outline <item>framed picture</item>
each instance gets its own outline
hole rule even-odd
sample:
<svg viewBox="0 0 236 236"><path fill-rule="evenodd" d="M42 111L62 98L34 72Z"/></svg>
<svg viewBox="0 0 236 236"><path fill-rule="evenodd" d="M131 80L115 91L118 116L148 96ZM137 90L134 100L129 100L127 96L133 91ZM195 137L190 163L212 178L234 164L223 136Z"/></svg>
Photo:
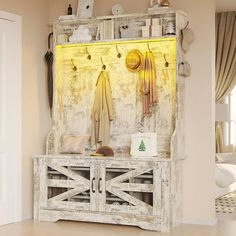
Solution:
<svg viewBox="0 0 236 236"><path fill-rule="evenodd" d="M94 0L80 0L78 1L77 16L82 19L86 18L89 18L93 16L93 12Z"/></svg>
<svg viewBox="0 0 236 236"><path fill-rule="evenodd" d="M131 154L132 156L141 157L150 157L157 156L157 134L155 133L136 133L138 134L133 134L131 140Z"/></svg>

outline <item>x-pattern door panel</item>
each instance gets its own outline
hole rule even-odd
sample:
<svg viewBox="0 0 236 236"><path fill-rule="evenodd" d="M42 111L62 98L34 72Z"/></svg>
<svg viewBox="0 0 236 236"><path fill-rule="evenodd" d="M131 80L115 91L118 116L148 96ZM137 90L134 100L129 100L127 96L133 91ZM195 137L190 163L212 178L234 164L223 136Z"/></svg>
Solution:
<svg viewBox="0 0 236 236"><path fill-rule="evenodd" d="M95 211L96 205L96 197L95 184L96 167L96 163L87 161L85 160L81 161L75 160L55 160L51 159L44 163L44 170L47 174L41 173L41 181L46 183L46 187L41 195L44 199L41 199L41 208L43 203L45 208L55 208L67 210L75 210L73 209L84 211ZM45 181L42 180L46 176Z"/></svg>
<svg viewBox="0 0 236 236"><path fill-rule="evenodd" d="M159 163L148 161L142 162L132 161L98 160L74 159L41 159L39 163L40 174L40 209L56 209L70 211L78 210L79 211L94 211L112 213L121 213L139 215L150 215L159 216L161 207L161 168Z"/></svg>
<svg viewBox="0 0 236 236"><path fill-rule="evenodd" d="M106 166L105 189L104 193L105 195L105 210L108 212L121 212L139 215L160 215L161 197L161 168L159 168L158 164L152 162L148 162L140 163L136 162L132 164L132 161L126 163L120 162L112 161Z"/></svg>

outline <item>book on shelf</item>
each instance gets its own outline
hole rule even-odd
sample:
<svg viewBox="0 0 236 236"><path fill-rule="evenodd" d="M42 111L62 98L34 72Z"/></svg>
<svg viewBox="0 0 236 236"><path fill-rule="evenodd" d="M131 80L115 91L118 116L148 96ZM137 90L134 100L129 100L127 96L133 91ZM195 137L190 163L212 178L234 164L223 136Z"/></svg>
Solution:
<svg viewBox="0 0 236 236"><path fill-rule="evenodd" d="M100 23L100 40L107 40L114 39L114 21L112 20L104 20L104 21Z"/></svg>

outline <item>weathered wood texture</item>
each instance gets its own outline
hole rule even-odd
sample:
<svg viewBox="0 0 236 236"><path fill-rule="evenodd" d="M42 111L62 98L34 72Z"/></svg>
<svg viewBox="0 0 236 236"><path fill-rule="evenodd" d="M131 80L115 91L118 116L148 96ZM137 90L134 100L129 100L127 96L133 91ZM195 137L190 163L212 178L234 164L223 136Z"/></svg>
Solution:
<svg viewBox="0 0 236 236"><path fill-rule="evenodd" d="M175 208L179 212L179 197L175 196L178 191L179 184L176 183L178 177L171 176L178 170L177 161L163 160L158 160L155 158L147 158L146 163L137 159L124 160L124 158L102 159L87 157L75 157L47 156L39 156L34 158L35 196L35 220L56 221L62 219L78 220L96 222L103 222L115 224L120 224L135 225L144 229L155 230L160 230L167 233L176 218ZM149 193L150 198L144 197ZM150 223L155 221L155 224Z"/></svg>
<svg viewBox="0 0 236 236"><path fill-rule="evenodd" d="M86 54L85 50L86 46L76 45L73 47L58 47L56 50L56 63L57 73L55 83L55 101L53 113L53 126L48 138L48 154L58 154L60 151L62 135L66 134L81 133L91 133L91 111L94 99L97 78L102 65L100 61L101 55L107 62L107 71L109 74L113 101L115 112L115 118L111 123L111 135L110 146L115 150L119 148L124 149L131 144L131 134L139 132L156 132L158 140L158 152L170 153L170 139L175 127L174 123L176 110L175 106L176 96L176 39L173 39L145 41L137 43L131 41L119 46L123 56L120 60L115 57L113 48L110 44L104 45L97 44L89 45L90 52L93 56L92 62L86 61ZM130 73L125 66L125 57L131 49L137 48L145 54L148 42L151 46L157 62L156 64L157 76L158 103L151 116L143 119L142 112L142 103L137 84L139 79L138 74ZM80 65L77 71L73 71L71 65L71 58L75 58L76 64ZM164 68L164 54L168 54L169 68Z"/></svg>
<svg viewBox="0 0 236 236"><path fill-rule="evenodd" d="M147 39L143 39L142 41L118 42L122 58L118 59L117 54L116 47L109 42L67 45L68 46L61 45L55 48L55 62L54 79L54 91L53 126L47 137L46 148L46 154L56 154L60 153L61 147L61 138L63 134L84 133L91 133L91 112L96 86L97 77L101 69L101 57L106 61L107 69L109 74L115 113L115 118L111 123L111 140L110 145L114 150L119 149L128 150L131 134L138 132L157 132L157 147L158 153L165 154L167 158L182 159L184 156L183 107L184 103L184 78L178 75L178 64L184 60L181 50L179 33L186 23L186 15L180 11L171 10L155 14L164 19L172 16L176 21L176 37L171 38ZM125 56L131 50L135 48L144 53L148 50L148 43L158 63L156 62L158 98L158 103L151 116L144 119L142 117L142 103L137 84L139 77L138 73L130 73L125 66ZM92 56L92 60L87 60L87 49L89 46L89 52ZM71 59L73 59L77 67L76 72L72 68ZM58 23L64 27L69 26L70 21ZM165 65L164 53L166 55L169 64L168 69ZM75 27L78 21L70 23ZM148 17L148 14L140 14L144 17ZM55 39L58 32L55 27Z"/></svg>
<svg viewBox="0 0 236 236"><path fill-rule="evenodd" d="M70 212L72 211L56 210L53 211L49 210L40 210L39 214L40 216L39 220L44 221L55 222L61 219L68 220L79 221L103 223L114 224L137 226L143 229L158 231L161 231L160 220L158 217L152 216L145 216L139 215L141 216L132 217L128 214L119 214L115 213L111 214L103 214L96 212L84 212L76 211Z"/></svg>
<svg viewBox="0 0 236 236"><path fill-rule="evenodd" d="M146 39L142 41L119 42L119 50L123 56L135 48L145 53L149 45L157 60L157 75L158 103L151 117L142 119L142 104L137 85L138 74L128 72L125 66L125 56L118 60L117 56L116 45L111 46L110 42L72 45L66 47L60 46L55 50L56 62L54 93L53 126L47 137L46 147L48 156L37 156L34 161L34 219L44 221L73 220L138 226L143 229L154 230L168 232L170 228L180 222L182 210L181 190L182 184L181 175L182 163L176 159L184 159L184 78L178 75L178 66L184 59L181 51L179 33L186 23L186 15L180 12L164 12L175 15L177 33L176 37L163 39ZM110 146L116 151L120 149L125 150L130 144L131 134L138 132L157 132L158 158L130 158L117 156L110 158L99 158L71 155L59 155L61 146L61 138L63 134L82 133L91 133L91 121L90 117L97 77L101 69L100 55L106 62L109 73L115 107L115 118L111 125L111 141ZM85 47L89 47L89 52L92 56L92 60L87 60L87 51ZM74 60L78 70L73 70L70 59ZM169 67L166 69L164 54L168 57Z"/></svg>

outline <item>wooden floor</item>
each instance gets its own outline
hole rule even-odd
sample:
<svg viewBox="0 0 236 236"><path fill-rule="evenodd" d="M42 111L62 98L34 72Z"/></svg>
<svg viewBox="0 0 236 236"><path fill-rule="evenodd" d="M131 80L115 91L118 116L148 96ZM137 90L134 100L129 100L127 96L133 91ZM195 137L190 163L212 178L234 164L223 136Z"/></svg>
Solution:
<svg viewBox="0 0 236 236"><path fill-rule="evenodd" d="M114 225L98 224L90 223L72 222L68 222L62 221L55 223L44 223L40 222L27 221L20 223L8 225L0 227L0 236L160 236L170 236L232 236L236 236L236 220L234 221L219 221L217 225L213 226L182 225L175 228L168 234L163 234L155 232L145 231L140 229L136 227L118 226Z"/></svg>

